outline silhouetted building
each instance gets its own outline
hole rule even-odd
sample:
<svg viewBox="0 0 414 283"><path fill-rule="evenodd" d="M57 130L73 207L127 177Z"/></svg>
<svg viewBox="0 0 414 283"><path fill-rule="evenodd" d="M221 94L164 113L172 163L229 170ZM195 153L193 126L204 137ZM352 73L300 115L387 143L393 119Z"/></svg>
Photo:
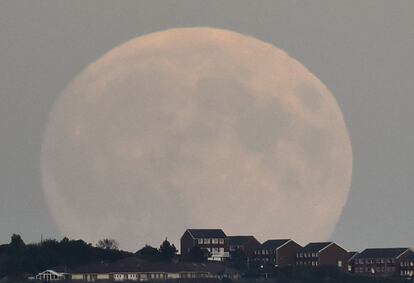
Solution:
<svg viewBox="0 0 414 283"><path fill-rule="evenodd" d="M246 255L250 257L254 254L254 250L258 249L261 245L259 241L253 236L229 236L228 239L229 245L229 249L230 253L234 252L238 250L242 250Z"/></svg>
<svg viewBox="0 0 414 283"><path fill-rule="evenodd" d="M229 244L228 239L225 233L220 229L187 229L181 238L180 242L181 255L186 255L190 252L193 247L198 246L202 249L207 250L210 255L209 260L222 261L229 257Z"/></svg>
<svg viewBox="0 0 414 283"><path fill-rule="evenodd" d="M298 251L302 249L302 247L294 241L290 239L276 239L272 240L268 240L262 244L259 248L254 251L254 257L253 261L258 262L264 264L269 264L280 267L295 265L295 256Z"/></svg>
<svg viewBox="0 0 414 283"><path fill-rule="evenodd" d="M176 279L194 279L211 278L220 279L224 278L237 279L241 276L239 272L220 263L216 262L197 263L187 262L147 262L134 258L128 258L112 263L94 263L85 265L77 268L70 272L71 279L75 281L79 280L84 281L96 281L100 280L123 281L158 281Z"/></svg>
<svg viewBox="0 0 414 283"><path fill-rule="evenodd" d="M360 253L353 251L352 252L348 252L348 272L353 273L354 273L355 265L355 257Z"/></svg>
<svg viewBox="0 0 414 283"><path fill-rule="evenodd" d="M313 243L310 243L307 245L296 254L296 265L299 266L335 266L339 268L343 271L347 271L348 267L348 252L343 248L333 242L317 242Z"/></svg>
<svg viewBox="0 0 414 283"><path fill-rule="evenodd" d="M366 249L355 257L354 269L356 274L371 276L396 276L400 275L400 262L412 255L413 251L409 248L370 248Z"/></svg>
<svg viewBox="0 0 414 283"><path fill-rule="evenodd" d="M408 253L400 259L400 265L399 269L400 273L400 276L405 277L413 278L414 276L414 253Z"/></svg>

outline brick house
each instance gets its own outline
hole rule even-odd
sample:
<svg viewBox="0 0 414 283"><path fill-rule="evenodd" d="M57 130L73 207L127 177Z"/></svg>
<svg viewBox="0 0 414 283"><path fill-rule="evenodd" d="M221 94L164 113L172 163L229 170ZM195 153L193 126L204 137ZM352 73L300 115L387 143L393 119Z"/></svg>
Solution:
<svg viewBox="0 0 414 283"><path fill-rule="evenodd" d="M400 259L400 263L399 272L400 276L403 277L413 278L414 276L414 253L410 253Z"/></svg>
<svg viewBox="0 0 414 283"><path fill-rule="evenodd" d="M359 253L355 251L351 252L348 252L348 272L350 273L354 273L355 269L355 258Z"/></svg>
<svg viewBox="0 0 414 283"><path fill-rule="evenodd" d="M302 249L302 247L294 241L290 239L278 239L274 240L269 240L263 243L259 248L254 251L253 261L263 264L269 264L280 267L295 265L295 256L298 251Z"/></svg>
<svg viewBox="0 0 414 283"><path fill-rule="evenodd" d="M229 236L228 239L229 245L229 249L230 253L234 252L237 250L242 250L246 255L250 257L253 255L254 251L255 250L259 248L261 244L260 243L254 236Z"/></svg>
<svg viewBox="0 0 414 283"><path fill-rule="evenodd" d="M296 253L296 266L310 266L314 267L319 266L335 266L339 268L343 271L347 271L348 267L348 253L345 249L333 242L313 242L315 243L310 243Z"/></svg>
<svg viewBox="0 0 414 283"><path fill-rule="evenodd" d="M413 253L412 249L405 247L407 248L374 248L366 249L355 257L355 273L360 275L375 276L383 277L390 276L396 276L400 275L400 263L405 261L403 260L410 257Z"/></svg>
<svg viewBox="0 0 414 283"><path fill-rule="evenodd" d="M181 255L186 255L190 252L193 247L198 246L202 249L207 250L210 255L209 260L222 261L229 257L229 243L228 238L224 232L220 229L187 229L181 238L180 243L181 243L180 247Z"/></svg>

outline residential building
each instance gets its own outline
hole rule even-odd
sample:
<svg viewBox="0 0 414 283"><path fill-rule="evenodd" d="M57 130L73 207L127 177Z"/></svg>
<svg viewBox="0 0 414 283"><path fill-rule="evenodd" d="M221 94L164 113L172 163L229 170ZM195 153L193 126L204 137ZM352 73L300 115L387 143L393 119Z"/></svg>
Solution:
<svg viewBox="0 0 414 283"><path fill-rule="evenodd" d="M254 257L253 261L258 262L264 264L269 264L280 267L295 265L295 256L298 251L302 249L302 247L294 241L290 239L275 239L271 240L268 240L262 244L259 248L254 251Z"/></svg>
<svg viewBox="0 0 414 283"><path fill-rule="evenodd" d="M407 258L414 253L409 247L404 247L402 248L372 248L366 249L355 257L355 273L361 275L385 277L386 276L396 276L400 275L400 262Z"/></svg>
<svg viewBox="0 0 414 283"><path fill-rule="evenodd" d="M400 263L399 272L401 277L406 277L413 278L414 276L414 253L409 253L400 259Z"/></svg>
<svg viewBox="0 0 414 283"><path fill-rule="evenodd" d="M58 281L63 280L69 278L69 273L68 273L66 268L62 267L54 267L56 268L52 268L39 273L33 278L35 279L43 282Z"/></svg>
<svg viewBox="0 0 414 283"><path fill-rule="evenodd" d="M355 267L355 258L359 253L355 251L351 251L353 252L348 252L348 272L350 273L354 273Z"/></svg>
<svg viewBox="0 0 414 283"><path fill-rule="evenodd" d="M241 278L239 272L220 263L216 262L195 263L187 262L147 262L134 258L127 258L114 263L95 263L86 265L73 270L70 273L72 281L87 281L91 282L100 280L123 281L160 281L172 279L198 279L205 278L224 279L222 278L237 279Z"/></svg>
<svg viewBox="0 0 414 283"><path fill-rule="evenodd" d="M193 247L198 246L202 249L207 250L211 256L207 259L217 261L222 261L229 257L229 243L228 238L224 232L220 229L187 229L181 238L180 243L181 255L186 255L190 252Z"/></svg>
<svg viewBox="0 0 414 283"><path fill-rule="evenodd" d="M315 243L310 243L300 250L296 255L296 266L310 266L314 267L319 266L335 266L339 268L343 271L347 271L348 267L348 252L343 248L337 244L333 242L313 242Z"/></svg>
<svg viewBox="0 0 414 283"><path fill-rule="evenodd" d="M229 249L230 253L234 252L238 250L242 250L248 257L250 257L254 254L254 250L258 249L261 245L259 241L253 236L229 236L228 239L229 245Z"/></svg>

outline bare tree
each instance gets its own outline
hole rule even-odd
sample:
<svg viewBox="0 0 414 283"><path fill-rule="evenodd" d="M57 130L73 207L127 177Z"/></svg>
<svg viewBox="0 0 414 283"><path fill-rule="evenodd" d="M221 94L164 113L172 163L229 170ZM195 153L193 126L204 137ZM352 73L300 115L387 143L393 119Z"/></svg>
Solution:
<svg viewBox="0 0 414 283"><path fill-rule="evenodd" d="M100 239L96 246L99 248L110 250L118 250L119 248L119 244L116 240L107 238L105 238L101 240Z"/></svg>

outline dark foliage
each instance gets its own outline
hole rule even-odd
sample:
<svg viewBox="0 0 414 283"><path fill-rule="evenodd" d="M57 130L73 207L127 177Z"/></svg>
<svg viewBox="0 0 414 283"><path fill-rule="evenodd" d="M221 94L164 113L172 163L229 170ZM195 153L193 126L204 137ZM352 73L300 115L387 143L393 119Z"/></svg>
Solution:
<svg viewBox="0 0 414 283"><path fill-rule="evenodd" d="M156 261L160 261L160 254L159 250L149 245L145 245L144 247L135 253L135 255L139 258L149 261L153 262Z"/></svg>
<svg viewBox="0 0 414 283"><path fill-rule="evenodd" d="M210 254L207 250L203 249L202 249L198 246L193 246L190 251L186 256L187 257L183 257L182 260L192 262L206 262Z"/></svg>
<svg viewBox="0 0 414 283"><path fill-rule="evenodd" d="M263 267L252 268L246 271L243 277L244 277L243 283L256 282L262 280L265 282L292 283L396 283L409 282L405 279L399 278L373 278L353 275L355 274L344 273L335 267L320 267L316 268L312 267L297 267L277 268L269 266L261 266Z"/></svg>
<svg viewBox="0 0 414 283"><path fill-rule="evenodd" d="M159 255L161 260L166 261L170 261L174 258L176 257L178 251L174 245L172 244L166 239L161 245L159 249Z"/></svg>
<svg viewBox="0 0 414 283"><path fill-rule="evenodd" d="M115 261L130 255L130 253L114 250L98 248L86 243L81 240L70 240L64 237L60 242L52 239L46 240L40 243L30 244L25 244L19 235L13 235L10 244L0 245L0 278L7 276L12 277L21 276L27 274L33 274L52 267L62 266L70 268L94 261Z"/></svg>
<svg viewBox="0 0 414 283"><path fill-rule="evenodd" d="M116 240L107 238L105 238L101 240L100 239L96 246L99 248L113 250L118 250L119 248L119 244Z"/></svg>
<svg viewBox="0 0 414 283"><path fill-rule="evenodd" d="M230 253L231 257L231 260L235 268L236 267L238 269L244 269L248 266L247 265L248 258L245 252L241 249L236 249L238 250L233 251Z"/></svg>

